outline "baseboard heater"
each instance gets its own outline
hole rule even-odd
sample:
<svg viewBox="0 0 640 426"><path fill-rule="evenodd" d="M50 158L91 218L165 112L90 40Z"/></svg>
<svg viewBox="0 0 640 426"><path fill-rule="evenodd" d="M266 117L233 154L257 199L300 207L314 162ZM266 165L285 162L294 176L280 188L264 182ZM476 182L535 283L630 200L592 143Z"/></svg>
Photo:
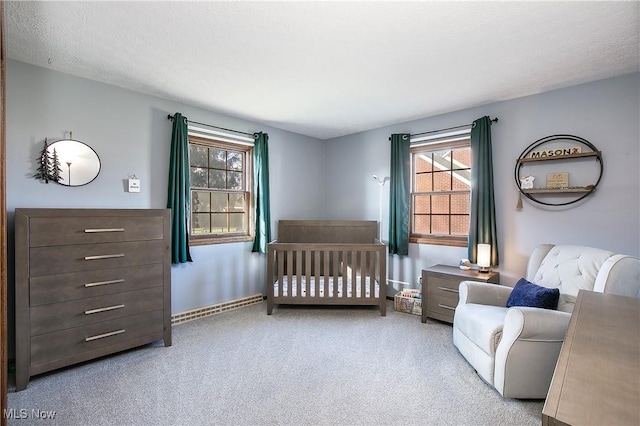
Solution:
<svg viewBox="0 0 640 426"><path fill-rule="evenodd" d="M264 298L262 294L255 295L222 303L212 305L191 310L176 314L172 314L172 325L178 324L194 320L213 315L262 302Z"/></svg>

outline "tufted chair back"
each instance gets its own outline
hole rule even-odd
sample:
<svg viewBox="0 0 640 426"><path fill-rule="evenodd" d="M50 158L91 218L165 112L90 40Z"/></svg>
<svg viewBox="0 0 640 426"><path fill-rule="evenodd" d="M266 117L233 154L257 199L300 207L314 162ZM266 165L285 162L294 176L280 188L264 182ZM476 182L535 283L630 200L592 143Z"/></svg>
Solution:
<svg viewBox="0 0 640 426"><path fill-rule="evenodd" d="M611 251L595 248L571 245L555 245L545 244L537 247L531 255L527 269L527 280L542 286L550 288L558 288L560 292L560 298L558 304L558 311L572 312L579 289L602 292L620 294L637 297L639 289L637 285L632 289L625 284L624 294L612 287L608 282L620 282L625 283L634 278L630 276L625 280L615 279L609 279L609 274L615 270L615 263L625 260L628 256L617 255ZM636 284L640 273L640 267L631 268L635 273ZM629 272L629 267L624 270ZM633 261L637 264L637 258Z"/></svg>

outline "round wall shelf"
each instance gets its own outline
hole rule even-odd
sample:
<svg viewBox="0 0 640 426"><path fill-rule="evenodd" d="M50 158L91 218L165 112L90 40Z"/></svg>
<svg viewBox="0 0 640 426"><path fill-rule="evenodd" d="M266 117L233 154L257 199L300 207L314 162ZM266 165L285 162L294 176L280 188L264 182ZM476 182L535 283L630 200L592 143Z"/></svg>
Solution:
<svg viewBox="0 0 640 426"><path fill-rule="evenodd" d="M594 192L602 177L603 169L602 153L590 142L578 136L563 134L544 137L536 141L527 147L520 155L516 162L514 173L515 182L521 194L536 203L551 206L564 206L580 201ZM578 160L579 159L593 159L599 167L599 174L594 183L582 186L568 186L568 176L566 183L547 187L522 188L523 167L528 165L541 164L541 162ZM550 146L567 141L571 143L580 143L577 150L575 146L559 147L553 147L545 151L545 146ZM565 196L562 201L555 202L549 199L558 194L572 197L568 202ZM589 151L582 152L585 146Z"/></svg>

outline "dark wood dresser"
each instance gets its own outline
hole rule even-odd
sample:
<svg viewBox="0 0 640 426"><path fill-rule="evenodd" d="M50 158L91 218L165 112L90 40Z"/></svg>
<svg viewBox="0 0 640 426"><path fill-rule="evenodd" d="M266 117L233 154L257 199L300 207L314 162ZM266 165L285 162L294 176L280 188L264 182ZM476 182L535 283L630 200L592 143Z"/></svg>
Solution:
<svg viewBox="0 0 640 426"><path fill-rule="evenodd" d="M165 347L171 344L170 210L166 209L15 209L16 384L16 391L26 388L29 378L48 371L163 339Z"/></svg>

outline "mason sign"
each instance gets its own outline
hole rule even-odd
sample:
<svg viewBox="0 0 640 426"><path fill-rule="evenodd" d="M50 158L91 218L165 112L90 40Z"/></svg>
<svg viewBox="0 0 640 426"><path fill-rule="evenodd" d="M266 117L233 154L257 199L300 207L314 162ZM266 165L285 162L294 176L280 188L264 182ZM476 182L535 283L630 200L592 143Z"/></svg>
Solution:
<svg viewBox="0 0 640 426"><path fill-rule="evenodd" d="M569 147L565 148L558 148L550 149L539 151L531 151L529 158L546 158L553 157L566 156L574 154L581 154L581 147Z"/></svg>

